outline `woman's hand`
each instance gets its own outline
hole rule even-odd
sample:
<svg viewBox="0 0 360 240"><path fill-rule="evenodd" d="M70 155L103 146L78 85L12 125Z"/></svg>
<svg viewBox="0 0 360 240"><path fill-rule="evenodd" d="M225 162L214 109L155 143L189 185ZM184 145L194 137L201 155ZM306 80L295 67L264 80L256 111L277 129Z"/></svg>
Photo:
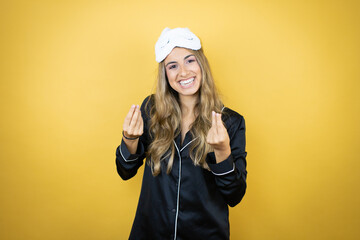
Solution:
<svg viewBox="0 0 360 240"><path fill-rule="evenodd" d="M139 105L132 105L125 119L123 126L123 136L124 134L123 140L131 154L135 154L136 152L139 138L143 133L143 120L141 114ZM130 138L130 139L126 139L126 138Z"/></svg>
<svg viewBox="0 0 360 240"><path fill-rule="evenodd" d="M212 125L208 133L207 138L207 143L211 145L213 147L217 163L221 162L228 158L231 154L230 141L228 133L221 119L221 114L213 112L212 113Z"/></svg>

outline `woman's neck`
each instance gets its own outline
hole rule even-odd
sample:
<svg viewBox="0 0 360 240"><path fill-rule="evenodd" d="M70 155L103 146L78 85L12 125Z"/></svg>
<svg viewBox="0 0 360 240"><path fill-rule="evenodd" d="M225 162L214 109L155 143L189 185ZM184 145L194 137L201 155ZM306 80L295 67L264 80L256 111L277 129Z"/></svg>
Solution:
<svg viewBox="0 0 360 240"><path fill-rule="evenodd" d="M184 117L194 116L195 115L194 112L195 106L197 103L198 99L197 95L193 95L191 96L179 96L180 103L181 107L182 115Z"/></svg>

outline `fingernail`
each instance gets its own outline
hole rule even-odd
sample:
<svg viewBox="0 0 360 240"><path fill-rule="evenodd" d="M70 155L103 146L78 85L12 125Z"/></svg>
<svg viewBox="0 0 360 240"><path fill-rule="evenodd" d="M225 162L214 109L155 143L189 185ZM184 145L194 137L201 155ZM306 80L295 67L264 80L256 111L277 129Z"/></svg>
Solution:
<svg viewBox="0 0 360 240"><path fill-rule="evenodd" d="M134 108L136 106L134 104L130 107Z"/></svg>
<svg viewBox="0 0 360 240"><path fill-rule="evenodd" d="M215 115L215 113L216 112L212 111L212 115Z"/></svg>

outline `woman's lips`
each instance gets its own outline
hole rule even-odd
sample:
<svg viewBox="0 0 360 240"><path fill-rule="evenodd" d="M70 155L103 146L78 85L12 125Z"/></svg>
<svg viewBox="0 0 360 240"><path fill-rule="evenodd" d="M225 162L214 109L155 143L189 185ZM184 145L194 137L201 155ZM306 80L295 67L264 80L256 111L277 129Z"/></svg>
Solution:
<svg viewBox="0 0 360 240"><path fill-rule="evenodd" d="M180 86L183 88L188 88L192 86L195 80L195 77L193 77L191 78L179 81Z"/></svg>

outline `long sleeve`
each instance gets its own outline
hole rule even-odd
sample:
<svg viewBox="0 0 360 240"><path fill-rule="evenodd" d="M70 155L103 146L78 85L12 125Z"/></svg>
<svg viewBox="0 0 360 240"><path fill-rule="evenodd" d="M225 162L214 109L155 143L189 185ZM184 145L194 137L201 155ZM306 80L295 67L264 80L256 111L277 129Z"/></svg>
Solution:
<svg viewBox="0 0 360 240"><path fill-rule="evenodd" d="M116 152L116 161L117 171L123 180L126 180L131 178L135 175L136 175L138 168L143 164L143 160L145 157L143 144L140 139L139 142L136 154L130 154L124 142L122 141L120 145L117 147Z"/></svg>
<svg viewBox="0 0 360 240"><path fill-rule="evenodd" d="M245 123L244 119L241 115L237 114L227 119L230 121L224 121L227 128L230 140L231 153L229 157L225 160L219 163L216 163L215 156L213 152L209 153L207 160L209 167L215 177L215 181L217 185L220 192L221 192L229 206L233 207L239 203L242 199L245 193L246 189L246 178L247 174L246 167L246 156L247 154L245 150Z"/></svg>

